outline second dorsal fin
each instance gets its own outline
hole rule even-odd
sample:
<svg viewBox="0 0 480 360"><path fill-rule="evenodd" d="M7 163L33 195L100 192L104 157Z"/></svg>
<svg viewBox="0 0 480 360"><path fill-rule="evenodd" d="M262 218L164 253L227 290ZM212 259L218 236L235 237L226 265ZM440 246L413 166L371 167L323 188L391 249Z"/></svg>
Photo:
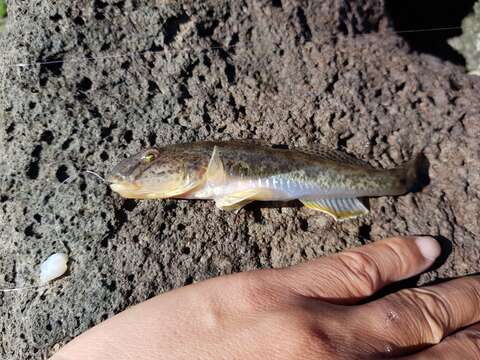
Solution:
<svg viewBox="0 0 480 360"><path fill-rule="evenodd" d="M293 148L294 150L308 154L313 155L319 158L324 160L328 160L338 162L349 165L356 166L366 167L374 169L368 162L358 159L352 155L346 153L338 150L329 148L323 145L316 145L297 147Z"/></svg>

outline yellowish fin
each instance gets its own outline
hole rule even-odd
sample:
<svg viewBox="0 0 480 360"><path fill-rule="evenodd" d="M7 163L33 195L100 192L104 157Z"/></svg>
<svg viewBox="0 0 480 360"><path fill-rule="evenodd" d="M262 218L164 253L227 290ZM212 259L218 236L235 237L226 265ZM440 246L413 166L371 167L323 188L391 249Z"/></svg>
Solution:
<svg viewBox="0 0 480 360"><path fill-rule="evenodd" d="M308 208L325 213L331 216L336 220L340 221L368 214L368 210L361 201L355 198L343 198L341 199L320 199L316 200L306 199L300 199L303 204Z"/></svg>
<svg viewBox="0 0 480 360"><path fill-rule="evenodd" d="M225 172L224 168L219 152L220 151L218 146L214 146L210 160L207 168L206 175L206 181L211 184L217 185L224 184L227 180L227 175Z"/></svg>

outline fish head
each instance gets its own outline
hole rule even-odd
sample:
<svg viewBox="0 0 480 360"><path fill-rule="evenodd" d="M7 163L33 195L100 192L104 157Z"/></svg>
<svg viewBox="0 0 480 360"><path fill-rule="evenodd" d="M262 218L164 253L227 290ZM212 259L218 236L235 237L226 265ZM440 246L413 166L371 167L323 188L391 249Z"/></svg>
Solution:
<svg viewBox="0 0 480 360"><path fill-rule="evenodd" d="M156 199L176 197L185 193L192 189L201 179L201 173L193 171L190 165L188 167L188 159L182 153L165 149L151 148L134 155L122 161L114 167L111 173L106 179L113 191L119 193L122 197L140 199Z"/></svg>

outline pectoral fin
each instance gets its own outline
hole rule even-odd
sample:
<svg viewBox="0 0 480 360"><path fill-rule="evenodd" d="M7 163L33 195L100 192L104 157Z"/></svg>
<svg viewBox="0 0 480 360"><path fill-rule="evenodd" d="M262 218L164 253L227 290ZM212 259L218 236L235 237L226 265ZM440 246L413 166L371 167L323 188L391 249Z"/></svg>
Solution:
<svg viewBox="0 0 480 360"><path fill-rule="evenodd" d="M257 199L267 197L269 190L265 189L249 189L230 194L226 196L219 198L215 199L217 207L223 210L237 210L241 208L251 202Z"/></svg>
<svg viewBox="0 0 480 360"><path fill-rule="evenodd" d="M361 201L355 198L343 198L339 199L299 199L308 208L323 212L333 217L339 221L357 217L368 214L368 210Z"/></svg>
<svg viewBox="0 0 480 360"><path fill-rule="evenodd" d="M231 205L223 205L221 202L217 201L216 202L216 206L222 210L227 211L235 211L239 210L248 204L254 201L255 200L244 200L239 202L238 202ZM223 200L224 198L220 199Z"/></svg>

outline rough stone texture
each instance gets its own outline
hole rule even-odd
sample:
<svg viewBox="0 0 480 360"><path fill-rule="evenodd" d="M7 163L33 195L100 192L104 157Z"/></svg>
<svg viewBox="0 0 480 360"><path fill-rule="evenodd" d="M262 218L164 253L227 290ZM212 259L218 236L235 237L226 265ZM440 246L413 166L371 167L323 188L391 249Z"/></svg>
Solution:
<svg viewBox="0 0 480 360"><path fill-rule="evenodd" d="M474 12L465 18L462 23L463 34L461 36L450 39L448 43L455 49L463 55L467 63L467 67L472 74L480 76L480 0L474 6Z"/></svg>
<svg viewBox="0 0 480 360"><path fill-rule="evenodd" d="M1 68L1 180L0 277L3 287L36 285L38 264L56 250L67 252L71 258L69 276L43 289L0 293L1 359L41 359L81 332L135 303L172 288L222 274L258 268L286 266L391 235L419 233L437 235L454 246L445 264L420 279L420 283L480 271L479 192L480 188L479 105L480 78L466 75L463 69L430 56L411 54L403 40L390 30L380 0L347 1L307 0L164 1L153 7L150 1L117 1L111 4L99 1L59 1L55 7L44 1L10 3L10 18L1 40L5 64ZM217 210L212 202L190 201L124 201L92 177L80 177L67 186L57 186L67 177L87 168L103 173L122 157L147 146L201 139L227 139L231 138L261 138L275 143L300 144L321 143L344 149L379 166L397 166L422 149L430 163L430 185L411 195L370 199L370 217L341 223L304 208L279 208L250 206L238 216ZM11 64L45 61L65 62L18 67Z"/></svg>

